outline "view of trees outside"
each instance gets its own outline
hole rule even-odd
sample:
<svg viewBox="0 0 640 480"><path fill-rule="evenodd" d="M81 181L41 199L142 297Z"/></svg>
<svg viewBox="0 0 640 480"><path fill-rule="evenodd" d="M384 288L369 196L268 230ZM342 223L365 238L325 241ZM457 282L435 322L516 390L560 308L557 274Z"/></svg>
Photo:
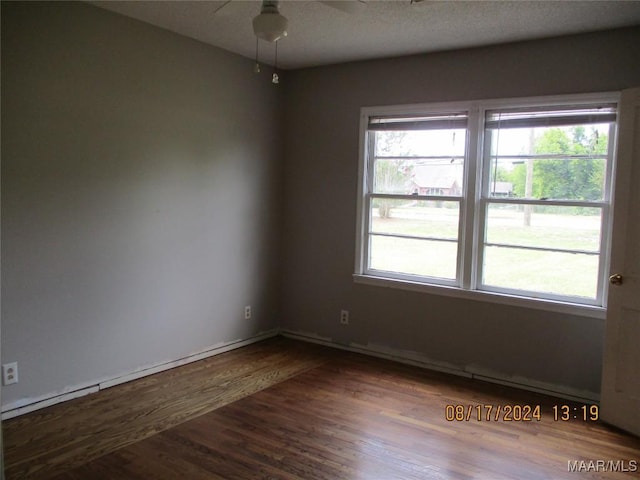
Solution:
<svg viewBox="0 0 640 480"><path fill-rule="evenodd" d="M379 131L375 133L375 146L374 193L409 195L418 193L415 181L430 176L426 170L431 169L431 174L438 177L433 180L442 180L442 175L449 177L457 177L458 188L462 186L462 170L465 142L465 130L460 128L422 131ZM407 203L402 200L375 198L373 203L382 219L392 216L392 209Z"/></svg>
<svg viewBox="0 0 640 480"><path fill-rule="evenodd" d="M566 128L527 129L531 139L531 152L517 152L521 154L528 153L542 157L518 162L510 169L498 163L492 180L510 182L513 186L513 195L522 198L588 200L599 200L603 198L603 189L606 167L604 158L607 154L608 142L608 135L596 128L587 129L584 125ZM531 168L528 164L533 164L530 174L531 192L527 193L527 167ZM574 157L586 155L595 157L590 159ZM509 131L503 131L501 135L508 135ZM543 158L546 153L551 158Z"/></svg>
<svg viewBox="0 0 640 480"><path fill-rule="evenodd" d="M601 200L603 196L608 140L605 126L593 127L588 130L583 126L555 128L526 129L532 145L522 145L517 138L509 140L509 131L501 131L501 143L509 142L503 153L501 145L498 155L507 158L503 160L495 160L491 170L492 182L509 182L512 186L512 195L520 198L586 200ZM415 165L410 158L420 155L415 151L414 142L407 142L410 132L402 131L376 132L376 156L389 157L375 161L375 193L410 194ZM390 214L390 208L385 207L380 213L383 218ZM526 160L515 157L528 155L540 157ZM527 177L531 183L531 192L527 192ZM578 156L593 156L593 158L571 158ZM523 129L515 129L520 138ZM518 152L513 151L517 144ZM527 176L528 167L531 171ZM396 202L391 204L402 205Z"/></svg>
<svg viewBox="0 0 640 480"><path fill-rule="evenodd" d="M374 184L374 191L378 193L405 194L409 193L411 180L413 173L413 166L408 159L398 158L385 158L375 161ZM376 156L393 157L405 157L412 156L410 145L406 140L409 132L403 131L386 131L377 133L375 146ZM378 210L380 218L390 218L392 208L407 202L401 200L385 199L374 199L374 205Z"/></svg>
<svg viewBox="0 0 640 480"><path fill-rule="evenodd" d="M494 245L485 248L483 278L484 284L502 287L595 298L597 290L600 244L601 212L600 207L551 205L491 204L487 213L486 242ZM512 197L541 200L601 201L604 196L608 142L608 125L550 127L504 130L491 136L500 143L492 149L497 155L491 169L491 181L509 182L512 186ZM531 250L526 247L549 250ZM510 137L519 137L519 142Z"/></svg>
<svg viewBox="0 0 640 480"><path fill-rule="evenodd" d="M494 245L485 247L483 283L500 287L592 298L596 296L600 242L601 212L600 207L491 203L487 212L485 241ZM489 194L494 191L494 197L547 200L599 201L603 199L608 145L608 125L566 127L543 127L520 129L504 129L489 136L493 144ZM400 273L455 279L456 253L459 213L458 202L374 198L372 209L370 263L371 268ZM451 131L432 138L431 145L414 141L416 132L376 132L376 156L395 157L375 160L375 193L412 194L420 164L410 157L451 155L451 166L464 147L464 141L456 143L454 134L452 148ZM494 189L499 183L509 186L510 193Z"/></svg>
<svg viewBox="0 0 640 480"><path fill-rule="evenodd" d="M456 278L459 219L459 203L455 201L445 201L373 198L371 216L371 230L374 234L370 243L370 268L415 275L452 279ZM462 186L462 167L465 144L465 129L439 129L423 131L375 131L374 193L387 194L414 195L419 188L419 182L430 174L451 177ZM430 185L427 177L423 190Z"/></svg>

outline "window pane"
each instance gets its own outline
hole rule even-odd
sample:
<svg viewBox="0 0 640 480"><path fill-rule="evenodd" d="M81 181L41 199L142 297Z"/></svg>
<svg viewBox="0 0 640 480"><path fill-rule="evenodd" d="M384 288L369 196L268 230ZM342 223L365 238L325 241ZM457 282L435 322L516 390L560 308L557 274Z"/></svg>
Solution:
<svg viewBox="0 0 640 480"><path fill-rule="evenodd" d="M466 133L465 129L440 129L424 131L386 131L370 132L375 138L374 180L373 193L379 193L460 196L463 184L463 170Z"/></svg>
<svg viewBox="0 0 640 480"><path fill-rule="evenodd" d="M430 160L394 159L378 158L375 163L374 184L374 193L450 196L461 196L463 181L463 159Z"/></svg>
<svg viewBox="0 0 640 480"><path fill-rule="evenodd" d="M572 254L568 253L535 251L515 248L497 247L486 247L484 253L483 284L490 286L560 295L586 297L592 299L596 298L599 255Z"/></svg>
<svg viewBox="0 0 640 480"><path fill-rule="evenodd" d="M497 197L508 197L598 201L604 199L604 190L609 139L609 124L574 125L573 126L494 129L487 130L491 153L490 176L488 196Z"/></svg>
<svg viewBox="0 0 640 480"><path fill-rule="evenodd" d="M421 157L435 156L450 157L464 157L466 142L466 130L462 128L445 129L400 131L381 131L371 132L375 137L375 156L396 157L414 156Z"/></svg>
<svg viewBox="0 0 640 480"><path fill-rule="evenodd" d="M371 269L413 275L442 278L454 280L456 276L457 242L452 242L410 239L403 238L372 235L370 245L370 260L369 265Z"/></svg>
<svg viewBox="0 0 640 480"><path fill-rule="evenodd" d="M601 208L527 205L492 204L488 208L486 231L486 242L490 243L558 249L590 251L598 252L600 247Z"/></svg>
<svg viewBox="0 0 640 480"><path fill-rule="evenodd" d="M372 202L371 213L371 232L379 233L458 240L459 213L459 202L421 201L411 201L374 198Z"/></svg>

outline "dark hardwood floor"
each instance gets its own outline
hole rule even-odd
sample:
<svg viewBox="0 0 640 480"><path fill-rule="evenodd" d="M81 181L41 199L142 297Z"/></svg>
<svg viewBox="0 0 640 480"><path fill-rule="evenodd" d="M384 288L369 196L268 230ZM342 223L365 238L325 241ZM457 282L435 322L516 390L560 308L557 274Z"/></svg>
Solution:
<svg viewBox="0 0 640 480"><path fill-rule="evenodd" d="M609 479L640 478L640 440L597 422L553 420L552 406L568 402L555 398L432 372L391 362L284 339L276 338L4 422L6 479L170 479L377 479ZM540 405L540 421L505 421L503 412L495 418L496 408L508 405ZM462 421L447 421L447 405L463 405ZM487 408L493 407L491 420L486 418ZM476 420L480 404L482 421Z"/></svg>

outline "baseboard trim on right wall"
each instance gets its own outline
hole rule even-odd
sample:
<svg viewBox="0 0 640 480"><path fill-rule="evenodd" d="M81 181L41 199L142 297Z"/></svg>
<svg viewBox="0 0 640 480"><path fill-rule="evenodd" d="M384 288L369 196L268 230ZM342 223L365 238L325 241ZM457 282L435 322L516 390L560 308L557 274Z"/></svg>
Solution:
<svg viewBox="0 0 640 480"><path fill-rule="evenodd" d="M600 399L599 393L575 389L566 386L537 381L523 377L514 377L473 366L469 366L462 368L452 364L436 361L416 352L400 350L371 344L365 345L354 343L347 345L337 343L328 337L323 337L313 333L292 331L287 329L281 329L280 334L285 337L306 342L324 345L329 347L386 359L427 369L501 385L583 403L599 403Z"/></svg>

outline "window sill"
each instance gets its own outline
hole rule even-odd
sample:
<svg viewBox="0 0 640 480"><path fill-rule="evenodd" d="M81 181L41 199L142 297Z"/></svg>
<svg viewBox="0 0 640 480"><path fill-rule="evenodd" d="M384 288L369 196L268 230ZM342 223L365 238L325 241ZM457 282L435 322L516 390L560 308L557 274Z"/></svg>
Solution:
<svg viewBox="0 0 640 480"><path fill-rule="evenodd" d="M606 319L606 308L601 307L525 297L475 290L466 290L456 287L428 284L360 274L353 274L354 283L433 294L438 295L513 306L549 311L569 314L598 319Z"/></svg>

